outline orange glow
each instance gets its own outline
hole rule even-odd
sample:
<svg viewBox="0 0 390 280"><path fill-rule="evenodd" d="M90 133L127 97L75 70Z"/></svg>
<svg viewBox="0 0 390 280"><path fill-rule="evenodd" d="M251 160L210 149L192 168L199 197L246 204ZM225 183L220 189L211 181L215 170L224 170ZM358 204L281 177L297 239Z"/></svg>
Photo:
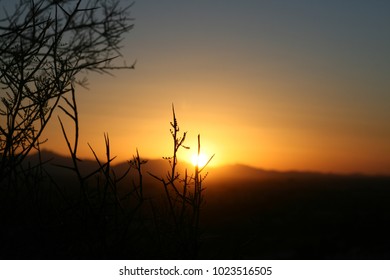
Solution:
<svg viewBox="0 0 390 280"><path fill-rule="evenodd" d="M194 166L198 166L200 168L204 167L207 163L209 159L208 158L205 154L201 153L199 155L197 154L193 154L191 157L191 162Z"/></svg>
<svg viewBox="0 0 390 280"><path fill-rule="evenodd" d="M167 22L166 36L160 35L161 12L151 17L147 4L143 4L146 11L138 17L151 26L139 25L137 37L129 39L133 47L124 50L124 55L130 61L140 59L134 72L116 72L114 77L89 76L90 91L77 87L80 125L79 156L93 158L87 142L101 155L105 155L103 133L109 133L113 154L118 162L130 159L137 147L143 158L154 159L172 155L172 140L169 131L172 114L170 105L174 102L180 133L188 132L184 145L189 146L191 150L179 149L178 160L194 164L193 154L197 151L196 134L202 136L201 151L208 156L216 154L209 166L240 163L260 168L282 170L309 170L327 172L390 174L390 153L388 121L390 117L387 73L389 63L386 54L378 52L377 59L374 51L367 52L367 59L363 52L371 46L353 44L350 49L335 40L333 44L328 41L321 42L321 36L298 47L305 40L290 41L295 38L270 31L258 32L256 26L261 29L266 28L263 24L248 24L254 30L236 26L236 36L224 36L226 28L197 30L198 24L193 25L195 33L188 31L178 36L177 28L182 22L182 18ZM47 149L67 152L67 148L57 121L54 117L42 139L50 139L45 145ZM308 24L301 28L297 25L294 30L308 32ZM356 49L352 54L357 54L360 47L362 57L353 55L347 50ZM381 26L372 26L372 30L385 32ZM356 41L377 42L374 40L362 40L363 33ZM248 41L239 44L246 33ZM378 34L378 42L386 36ZM365 28L357 30L362 33L370 29ZM72 132L72 125L68 124L67 129ZM302 32L302 38L307 38L307 34ZM371 67L376 60L378 67ZM331 29L328 34L338 31ZM269 24L276 27L280 24Z"/></svg>

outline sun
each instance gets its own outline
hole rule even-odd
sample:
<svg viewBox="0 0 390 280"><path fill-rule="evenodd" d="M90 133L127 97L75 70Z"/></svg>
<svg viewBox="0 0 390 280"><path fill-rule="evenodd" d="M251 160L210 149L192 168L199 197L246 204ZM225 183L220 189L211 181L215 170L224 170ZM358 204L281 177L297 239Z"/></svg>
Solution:
<svg viewBox="0 0 390 280"><path fill-rule="evenodd" d="M208 160L207 156L205 154L201 153L199 155L197 154L193 154L191 157L191 162L194 166L198 166L200 168L204 167L207 164Z"/></svg>

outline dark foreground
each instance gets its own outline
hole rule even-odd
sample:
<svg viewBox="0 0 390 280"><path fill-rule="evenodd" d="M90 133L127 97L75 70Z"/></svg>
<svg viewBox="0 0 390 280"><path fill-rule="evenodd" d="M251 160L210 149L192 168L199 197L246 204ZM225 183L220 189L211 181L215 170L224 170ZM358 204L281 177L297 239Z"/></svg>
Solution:
<svg viewBox="0 0 390 280"><path fill-rule="evenodd" d="M343 176L306 173L281 173L253 170L239 165L226 170L211 170L205 184L205 202L202 209L198 248L195 255L185 255L187 243L179 243L173 229L163 220L165 206L156 202L145 202L149 210L135 210L122 217L118 208L112 208L109 215L98 207L92 216L80 202L67 201L71 195L64 193L62 188L41 186L39 181L22 190L1 189L0 222L0 259L173 259L188 258L211 259L390 259L390 177ZM74 182L57 174L66 192L74 192ZM144 184L150 184L151 189L158 189L158 184L153 184L153 180L146 178ZM152 193L158 197L158 190Z"/></svg>
<svg viewBox="0 0 390 280"><path fill-rule="evenodd" d="M220 188L227 190L218 194L218 203L211 205L216 197L210 198L210 215L207 220L207 224L210 234L205 240L207 250L205 254L205 258L262 259L390 259L390 178L380 178L352 176L348 177L324 175L318 176L293 174L289 176L284 174L282 179L275 178L263 181L251 182L247 184L220 184Z"/></svg>

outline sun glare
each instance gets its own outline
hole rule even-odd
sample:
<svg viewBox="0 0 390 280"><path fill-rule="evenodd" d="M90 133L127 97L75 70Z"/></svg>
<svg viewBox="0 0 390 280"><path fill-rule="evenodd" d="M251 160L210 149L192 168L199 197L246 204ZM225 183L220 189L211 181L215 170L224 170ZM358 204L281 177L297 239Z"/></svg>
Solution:
<svg viewBox="0 0 390 280"><path fill-rule="evenodd" d="M206 155L201 153L202 154L193 154L191 157L191 163L195 166L197 166L201 168L207 163L208 159Z"/></svg>

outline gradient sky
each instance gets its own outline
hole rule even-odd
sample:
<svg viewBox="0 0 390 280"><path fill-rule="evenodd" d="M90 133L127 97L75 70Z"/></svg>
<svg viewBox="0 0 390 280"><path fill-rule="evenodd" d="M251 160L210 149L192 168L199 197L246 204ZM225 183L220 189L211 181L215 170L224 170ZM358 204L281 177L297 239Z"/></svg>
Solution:
<svg viewBox="0 0 390 280"><path fill-rule="evenodd" d="M390 173L390 1L351 1L329 0L325 1L207 0L138 0L132 8L135 28L125 37L123 55L128 64L137 59L136 70L116 72L114 76L89 75L90 91L79 89L79 105L81 124L80 154L91 157L87 142L103 155L104 142L103 133L109 132L113 152L121 159L131 158L137 146L144 157L157 158L170 155L171 147L169 128L171 117L171 103L175 104L179 124L183 131L188 131L188 144L195 153L197 133L201 134L204 152L215 155L214 164L241 163L268 169L291 170L311 170L327 172L343 172ZM59 151L66 148L57 119L53 119L48 131L49 142L45 145L49 149ZM182 153L182 159L190 159L188 153Z"/></svg>

